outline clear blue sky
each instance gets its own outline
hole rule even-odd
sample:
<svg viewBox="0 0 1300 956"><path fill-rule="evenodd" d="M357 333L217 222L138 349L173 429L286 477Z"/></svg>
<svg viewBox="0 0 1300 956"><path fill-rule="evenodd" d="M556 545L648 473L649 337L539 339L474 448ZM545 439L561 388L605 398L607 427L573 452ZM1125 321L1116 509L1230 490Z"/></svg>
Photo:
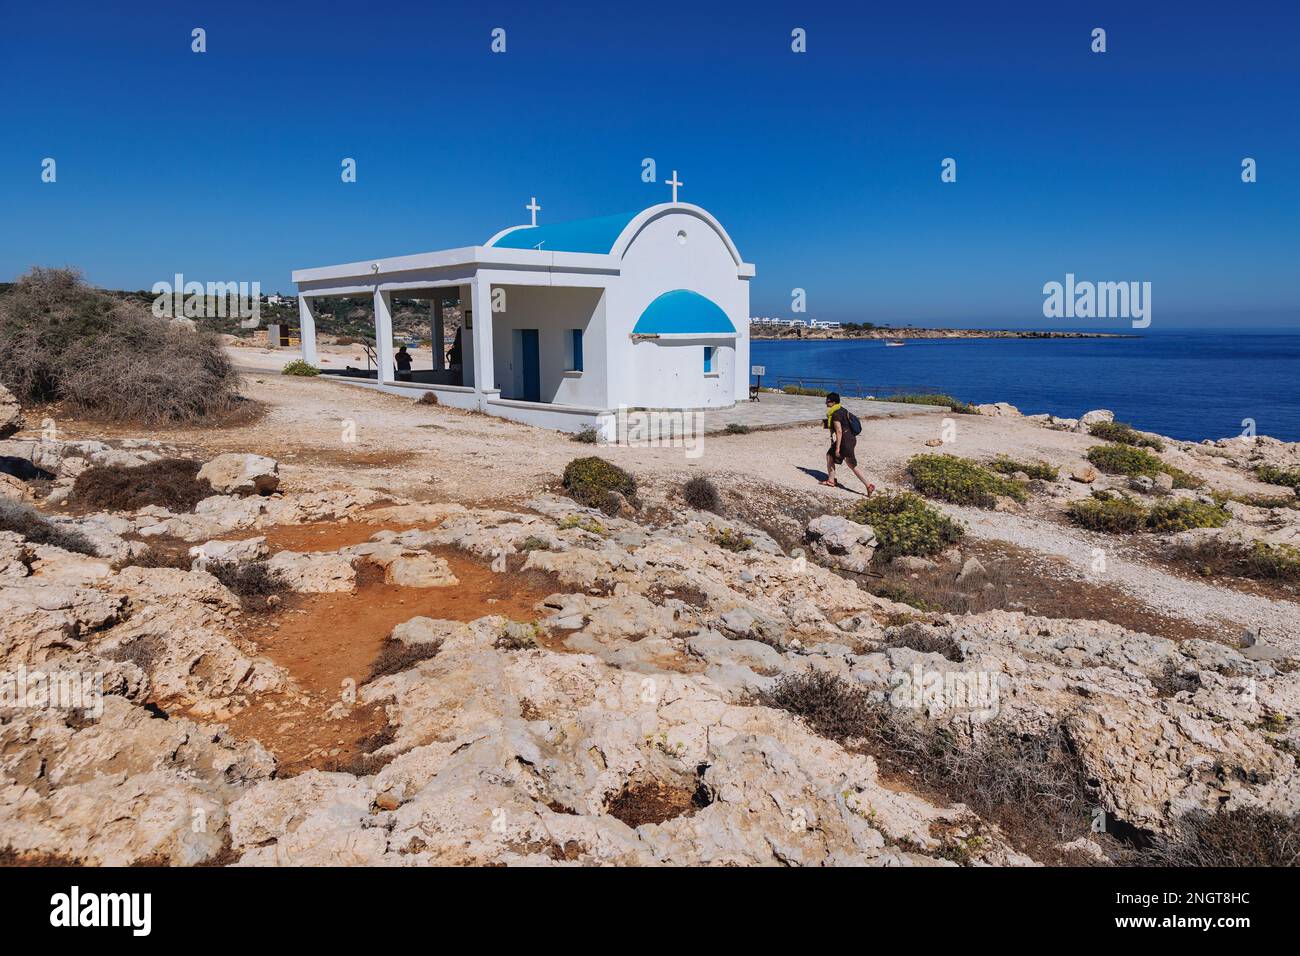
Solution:
<svg viewBox="0 0 1300 956"><path fill-rule="evenodd" d="M1070 2L863 4L852 14L841 4L485 4L233 3L8 3L0 42L5 118L0 127L0 280L36 265L79 265L97 285L143 289L178 272L202 281L260 280L264 291L291 291L291 268L483 242L501 227L523 221L529 196L538 195L544 222L633 209L668 199L667 186L640 182L641 159L654 157L663 181L676 167L685 183L681 197L716 212L759 273L752 286L753 314L790 314L790 289L806 288L810 316L848 320L1042 326L1042 283L1065 277L1152 281L1155 324L1300 326L1300 3L1287 2ZM1108 29L1108 53L1089 52L1092 27ZM207 29L208 53L190 53L190 30ZM491 28L507 29L507 53L489 52ZM1259 183L1240 182L1240 161L1258 160ZM808 30L808 53L789 51L794 26ZM958 183L940 183L940 161L957 159ZM342 158L357 159L358 183L340 182ZM55 157L58 183L40 182L40 162Z"/></svg>

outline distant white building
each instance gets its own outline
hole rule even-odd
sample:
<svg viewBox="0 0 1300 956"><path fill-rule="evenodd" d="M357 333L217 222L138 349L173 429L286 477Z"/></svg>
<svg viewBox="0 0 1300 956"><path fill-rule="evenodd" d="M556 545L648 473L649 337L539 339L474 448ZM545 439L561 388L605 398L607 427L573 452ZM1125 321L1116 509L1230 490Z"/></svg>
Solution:
<svg viewBox="0 0 1300 956"><path fill-rule="evenodd" d="M303 360L318 366L312 301L319 297L373 295L379 388L433 391L442 403L570 432L591 425L612 438L617 408L694 409L726 407L749 398L749 281L755 274L719 221L702 208L674 201L632 213L555 224L515 226L502 230L482 244L400 257L297 270ZM430 334L434 344L433 368L413 369L409 381L397 381L393 358L391 298L431 299ZM456 344L444 341L442 311L449 302L460 302L462 317Z"/></svg>

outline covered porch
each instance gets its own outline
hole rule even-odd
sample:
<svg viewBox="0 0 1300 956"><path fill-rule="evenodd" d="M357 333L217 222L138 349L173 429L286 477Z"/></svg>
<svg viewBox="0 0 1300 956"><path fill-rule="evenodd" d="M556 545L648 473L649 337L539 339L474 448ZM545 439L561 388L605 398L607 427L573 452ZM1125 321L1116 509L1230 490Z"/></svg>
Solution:
<svg viewBox="0 0 1300 956"><path fill-rule="evenodd" d="M607 407L604 302L607 276L613 272L602 256L472 247L444 252L294 271L298 292L302 360L320 369L315 301L335 296L368 297L373 303L373 369L324 370L337 380L411 396L431 390L443 404L566 431L593 427L605 434L612 428L613 414ZM410 328L395 336L393 299L428 302L427 335L432 348L406 371L398 367L398 351ZM449 308L459 311L459 321L450 325L445 322ZM557 259L573 259L572 269L557 268Z"/></svg>

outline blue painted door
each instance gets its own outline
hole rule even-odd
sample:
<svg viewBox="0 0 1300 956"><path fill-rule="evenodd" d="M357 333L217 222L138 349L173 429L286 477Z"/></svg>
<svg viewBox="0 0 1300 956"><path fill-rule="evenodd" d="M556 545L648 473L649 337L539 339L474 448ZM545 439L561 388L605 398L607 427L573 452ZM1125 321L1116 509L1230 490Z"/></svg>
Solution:
<svg viewBox="0 0 1300 956"><path fill-rule="evenodd" d="M519 329L521 340L521 354L522 368L523 400L537 402L541 401L538 330L534 329Z"/></svg>

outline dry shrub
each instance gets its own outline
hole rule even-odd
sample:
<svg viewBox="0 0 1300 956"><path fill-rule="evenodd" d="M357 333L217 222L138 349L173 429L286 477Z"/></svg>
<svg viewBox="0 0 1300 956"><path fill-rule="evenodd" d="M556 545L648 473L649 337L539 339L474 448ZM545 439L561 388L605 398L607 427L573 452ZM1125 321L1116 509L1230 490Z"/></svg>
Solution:
<svg viewBox="0 0 1300 956"><path fill-rule="evenodd" d="M998 824L1014 845L1041 858L1058 858L1057 844L1085 834L1089 828L1091 810L1097 803L1097 794L1062 722L1034 735L1019 734L996 724L987 727L974 741L962 741L944 724L916 719L912 713L883 702L873 702L864 690L840 678L820 672L784 676L758 698L759 704L784 709L804 719L814 732L872 755L884 770L914 782L920 789L968 806L982 819Z"/></svg>
<svg viewBox="0 0 1300 956"><path fill-rule="evenodd" d="M1175 546L1172 551L1175 558L1188 563L1203 576L1229 576L1289 582L1300 582L1300 549L1288 545L1257 541L1248 543L1225 540L1206 539L1193 543Z"/></svg>
<svg viewBox="0 0 1300 956"><path fill-rule="evenodd" d="M56 547L64 550L93 556L97 554L93 544L84 534L51 521L31 507L23 503L7 499L0 499L0 531L9 531L17 533L30 544Z"/></svg>
<svg viewBox="0 0 1300 956"><path fill-rule="evenodd" d="M440 403L437 395L432 392L426 392L415 402L420 405L431 406L438 406Z"/></svg>
<svg viewBox="0 0 1300 956"><path fill-rule="evenodd" d="M1300 815L1288 815L1275 811L1248 807L1211 813L1201 810L1191 812L1180 819L1172 837L1159 837L1139 857L1138 862L1151 866L1206 867L1294 867L1300 865Z"/></svg>
<svg viewBox="0 0 1300 956"><path fill-rule="evenodd" d="M156 635L145 634L137 637L128 643L109 653L103 655L109 660L131 662L147 674L151 674L154 665L165 652L164 642Z"/></svg>
<svg viewBox="0 0 1300 956"><path fill-rule="evenodd" d="M715 484L707 478L700 476L694 476L682 485L682 496L687 505L697 510L721 513L722 503L720 494Z"/></svg>
<svg viewBox="0 0 1300 956"><path fill-rule="evenodd" d="M239 598L243 609L251 611L266 611L279 604L292 590L282 576L272 569L266 561L239 562L235 561L215 561L207 564L205 570L216 578Z"/></svg>
<svg viewBox="0 0 1300 956"><path fill-rule="evenodd" d="M1171 698L1184 691L1194 693L1202 687L1198 672L1192 671L1186 671L1181 668L1173 661L1166 661L1160 674L1149 678L1158 696L1164 698Z"/></svg>
<svg viewBox="0 0 1300 956"><path fill-rule="evenodd" d="M146 568L169 568L189 571L193 565L193 557L189 554L190 543L173 539L165 541L157 540L151 541L148 546L122 563L125 565Z"/></svg>
<svg viewBox="0 0 1300 956"><path fill-rule="evenodd" d="M110 466L94 466L86 469L75 480L70 497L76 505L99 510L132 511L151 505L162 506L174 512L191 512L198 502L217 493L207 480L196 477L202 463L189 459L161 459L134 467Z"/></svg>
<svg viewBox="0 0 1300 956"><path fill-rule="evenodd" d="M756 698L762 705L787 711L803 719L815 733L842 744L851 739L864 737L876 717L874 709L864 691L835 676L822 671L811 671L806 673L785 675Z"/></svg>
<svg viewBox="0 0 1300 956"><path fill-rule="evenodd" d="M23 402L67 401L72 408L85 416L147 425L221 421L242 411L236 390L238 379L217 335L156 317L140 303L120 300L86 284L76 270L36 268L21 277L0 301L0 380Z"/></svg>
<svg viewBox="0 0 1300 956"><path fill-rule="evenodd" d="M416 644L408 644L402 641L389 638L385 642L371 667L367 680L374 680L381 677L396 674L415 666L422 661L434 658L441 648L441 641L434 641Z"/></svg>
<svg viewBox="0 0 1300 956"><path fill-rule="evenodd" d="M909 624L902 627L886 631L884 647L906 647L922 653L936 653L953 662L963 662L964 655L957 641L948 635L918 624Z"/></svg>
<svg viewBox="0 0 1300 956"><path fill-rule="evenodd" d="M698 810L709 805L711 798L703 784L693 787L669 784L657 781L633 782L629 781L619 793L609 800L607 813L634 829L642 825L662 823L681 816L691 816Z"/></svg>

